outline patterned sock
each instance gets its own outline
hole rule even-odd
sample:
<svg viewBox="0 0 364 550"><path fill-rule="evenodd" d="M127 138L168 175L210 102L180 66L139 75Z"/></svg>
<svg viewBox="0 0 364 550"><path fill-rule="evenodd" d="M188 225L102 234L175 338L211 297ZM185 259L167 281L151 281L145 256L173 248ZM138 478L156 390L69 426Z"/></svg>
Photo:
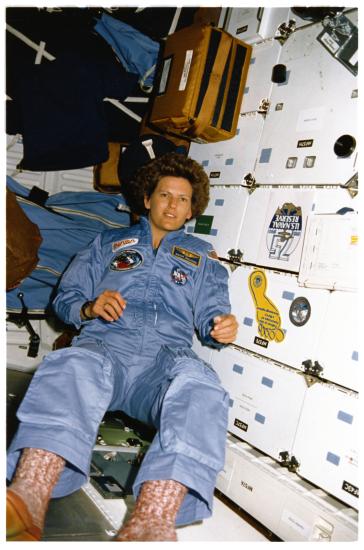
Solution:
<svg viewBox="0 0 364 550"><path fill-rule="evenodd" d="M185 496L188 491L187 487L176 481L172 480L156 480L144 482L136 502L135 508L130 519L126 524L119 532L116 537L115 541L177 541L177 537L175 529L175 520L179 509Z"/></svg>
<svg viewBox="0 0 364 550"><path fill-rule="evenodd" d="M41 449L25 448L19 461L15 475L9 489L21 497L26 505L35 525L42 530L44 526L45 516L52 491L65 465L65 460L61 457L53 453Z"/></svg>

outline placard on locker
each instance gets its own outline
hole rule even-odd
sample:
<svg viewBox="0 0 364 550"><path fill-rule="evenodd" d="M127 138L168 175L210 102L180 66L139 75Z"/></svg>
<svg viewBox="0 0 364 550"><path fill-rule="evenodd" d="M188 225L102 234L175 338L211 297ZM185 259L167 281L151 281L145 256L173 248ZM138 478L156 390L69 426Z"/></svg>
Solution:
<svg viewBox="0 0 364 550"><path fill-rule="evenodd" d="M358 266L358 213L351 211L344 214L313 214L309 217L298 280L301 285L317 288L323 288L335 290L353 291L357 290Z"/></svg>
<svg viewBox="0 0 364 550"><path fill-rule="evenodd" d="M317 23L300 29L293 33L282 46L279 64L286 66L286 77L285 82L274 84L270 98L271 104L266 117L255 170L256 181L261 184L284 185L297 183L304 184L344 184L355 174L357 155L356 139L357 131L357 78L339 60L335 59L317 39L323 28L322 23ZM355 22L357 18L355 12L347 16Z"/></svg>
<svg viewBox="0 0 364 550"><path fill-rule="evenodd" d="M289 366L299 369L303 369L302 362L314 359L328 306L330 292L325 290L299 287L296 275L264 269L258 267L241 265L232 272L229 281L232 310L237 317L239 324L238 335L234 344Z"/></svg>
<svg viewBox="0 0 364 550"><path fill-rule="evenodd" d="M333 214L342 209L355 209L357 205L357 198L353 199L346 190L337 187L321 189L302 186L304 187L268 188L257 188L250 195L239 240L237 246L243 254L243 261L249 263L286 271L299 272L303 247L307 237L306 225L308 220L314 214Z"/></svg>
<svg viewBox="0 0 364 550"><path fill-rule="evenodd" d="M307 386L303 375L295 370L276 365L270 361L230 347L218 351L213 349L210 361L214 369L219 376L222 384L230 396L229 420L228 430L235 435L277 460L281 459L280 452L292 450L296 430Z"/></svg>
<svg viewBox="0 0 364 550"><path fill-rule="evenodd" d="M357 394L327 383L317 382L307 390L293 448L292 454L300 464L297 473L354 508L358 508L358 498L359 494L358 483L358 418L359 414Z"/></svg>
<svg viewBox="0 0 364 550"><path fill-rule="evenodd" d="M196 219L187 222L185 231L190 234L193 234L206 240L212 244L218 256L228 258L228 251L235 248L241 231L244 215L249 198L249 193L247 189L243 187L217 186L211 186L209 203L204 213Z"/></svg>

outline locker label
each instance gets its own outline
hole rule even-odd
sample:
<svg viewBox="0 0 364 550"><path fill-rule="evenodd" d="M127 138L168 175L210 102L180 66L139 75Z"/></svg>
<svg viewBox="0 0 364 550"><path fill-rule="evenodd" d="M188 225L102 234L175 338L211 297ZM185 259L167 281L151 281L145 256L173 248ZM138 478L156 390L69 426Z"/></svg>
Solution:
<svg viewBox="0 0 364 550"><path fill-rule="evenodd" d="M248 424L242 421L237 418L235 418L234 422L234 426L235 426L244 431L247 432L248 428Z"/></svg>
<svg viewBox="0 0 364 550"><path fill-rule="evenodd" d="M266 294L267 284L266 274L261 270L254 270L249 277L249 287L256 309L256 318L258 326L258 332L261 337L270 341L274 341L278 343L284 340L285 335L281 327L281 317L277 308L274 303L270 300Z"/></svg>
<svg viewBox="0 0 364 550"><path fill-rule="evenodd" d="M308 139L306 140L299 140L297 143L297 148L313 147L313 139Z"/></svg>
<svg viewBox="0 0 364 550"><path fill-rule="evenodd" d="M269 343L267 340L257 337L254 338L254 343L265 348L267 348Z"/></svg>
<svg viewBox="0 0 364 550"><path fill-rule="evenodd" d="M343 482L342 489L346 492L358 498L359 496L359 488L344 480Z"/></svg>
<svg viewBox="0 0 364 550"><path fill-rule="evenodd" d="M236 35L240 34L247 31L248 29L248 25L245 25L245 26L237 28L235 32Z"/></svg>
<svg viewBox="0 0 364 550"><path fill-rule="evenodd" d="M253 492L253 487L247 483L245 481L241 480L240 484L242 484L240 485L251 492Z"/></svg>

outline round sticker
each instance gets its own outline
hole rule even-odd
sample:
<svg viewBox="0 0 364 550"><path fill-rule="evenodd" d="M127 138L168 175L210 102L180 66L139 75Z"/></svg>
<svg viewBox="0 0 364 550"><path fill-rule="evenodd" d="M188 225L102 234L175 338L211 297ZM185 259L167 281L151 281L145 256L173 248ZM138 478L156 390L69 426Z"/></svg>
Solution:
<svg viewBox="0 0 364 550"><path fill-rule="evenodd" d="M137 251L133 249L128 249L126 250L122 250L118 255L114 257L110 264L110 269L117 271L129 270L134 269L140 266L143 262L143 258L141 254Z"/></svg>
<svg viewBox="0 0 364 550"><path fill-rule="evenodd" d="M289 314L290 321L296 326L304 326L310 318L311 312L311 307L309 301L304 297L299 297L294 299L290 307Z"/></svg>

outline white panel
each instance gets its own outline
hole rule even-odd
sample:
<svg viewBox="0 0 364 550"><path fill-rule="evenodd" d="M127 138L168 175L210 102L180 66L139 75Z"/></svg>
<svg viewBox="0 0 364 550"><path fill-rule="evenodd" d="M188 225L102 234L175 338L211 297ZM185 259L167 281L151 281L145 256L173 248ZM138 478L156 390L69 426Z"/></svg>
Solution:
<svg viewBox="0 0 364 550"><path fill-rule="evenodd" d="M298 281L301 285L317 288L322 288L353 291L357 289L358 249L358 217L356 212L349 212L343 215L337 214L314 214L309 217Z"/></svg>
<svg viewBox="0 0 364 550"><path fill-rule="evenodd" d="M228 494L229 489L234 468L235 464L235 454L228 449L234 442L234 437L228 433L226 447L225 461L224 468L219 473L216 480L216 487L224 494Z"/></svg>
<svg viewBox="0 0 364 550"><path fill-rule="evenodd" d="M264 38L274 37L279 26L288 20L289 8L255 8L241 7L241 8L231 8L225 28L229 33L248 43L253 43Z"/></svg>
<svg viewBox="0 0 364 550"><path fill-rule="evenodd" d="M308 190L291 188L285 189L261 189L257 188L250 196L240 238L237 245L243 253L243 261L272 268L298 272L300 263L307 218L313 208L315 192L313 189Z"/></svg>
<svg viewBox="0 0 364 550"><path fill-rule="evenodd" d="M336 386L319 382L310 387L307 391L292 453L300 464L297 473L354 508L358 506L358 428L359 415L357 394L343 390Z"/></svg>
<svg viewBox="0 0 364 550"><path fill-rule="evenodd" d="M282 48L278 41L272 39L252 45L253 47L246 84L241 109L241 113L246 113L260 110L260 104L263 99L269 99L272 91L273 84L271 78L273 66L278 63Z"/></svg>
<svg viewBox="0 0 364 550"><path fill-rule="evenodd" d="M333 214L343 208L357 208L357 198L352 198L347 190L336 187L332 188L319 189L311 187L261 188L256 188L249 198L237 247L243 252L243 262L289 271L299 272L305 231L308 218L313 213Z"/></svg>
<svg viewBox="0 0 364 550"><path fill-rule="evenodd" d="M277 532L278 536L285 541L335 542L356 541L358 537L358 515L356 511L347 507L323 491L307 484L305 490L297 480L297 477L292 474L291 487L285 487L286 498Z"/></svg>
<svg viewBox="0 0 364 550"><path fill-rule="evenodd" d="M235 344L295 368L302 368L302 361L313 360L319 343L319 337L328 305L330 291L299 287L296 276L253 267L239 266L232 274L229 281L232 310L238 318L239 324L238 334ZM250 292L250 283L253 288Z"/></svg>
<svg viewBox="0 0 364 550"><path fill-rule="evenodd" d="M320 338L320 343L314 357L323 368L323 378L327 379L345 387L358 391L360 383L360 374L359 353L358 349L359 345L358 333L359 321L358 295L354 293L335 291L330 293L327 313L323 323Z"/></svg>
<svg viewBox="0 0 364 550"><path fill-rule="evenodd" d="M231 139L215 143L205 144L192 143L189 152L189 156L202 164L210 179L211 185L215 184L222 185L242 185L246 174L253 172L255 164L258 148L263 127L263 118L256 113L239 118L236 136Z"/></svg>
<svg viewBox="0 0 364 550"><path fill-rule="evenodd" d="M280 480L282 468L271 459L266 460L258 451L252 448L247 443L240 443L227 449L227 453L233 453L235 460L234 468L227 496L239 505L243 510L247 512L273 532L277 533L278 527L286 496L281 484Z"/></svg>
<svg viewBox="0 0 364 550"><path fill-rule="evenodd" d="M294 474L281 467L271 459L263 455L245 443L238 442L233 436L229 436L227 441L225 470L233 473L228 478L230 482L222 487L219 476L217 486L220 490L284 541L298 542L303 541L329 541L336 542L355 541L358 537L358 513L341 502Z"/></svg>
<svg viewBox="0 0 364 550"><path fill-rule="evenodd" d="M339 137L348 135L357 140L357 100L355 96L357 89L357 80L351 72L330 54L316 38L322 30L322 23L317 23L294 32L282 46L279 63L285 65L287 70L286 83L274 84L271 96L271 105L265 121L263 133L258 155L255 175L257 183L277 185L297 183L302 184L344 184L353 176L356 170L357 149L346 157L339 157L334 151L334 146Z"/></svg>
<svg viewBox="0 0 364 550"><path fill-rule="evenodd" d="M270 361L229 347L218 351L214 350L211 358L212 366L219 376L223 386L229 394L230 398L229 421L229 431L250 444L276 459L280 460L280 452L291 450L300 413L306 389L306 384L302 374L292 369L275 365Z"/></svg>
<svg viewBox="0 0 364 550"><path fill-rule="evenodd" d="M237 187L229 187L215 186L210 188L210 200L208 205L202 216L186 224L186 232L197 236L211 243L219 257L228 257L228 250L236 248L238 237L240 234L245 211L249 198L249 194L247 188Z"/></svg>

